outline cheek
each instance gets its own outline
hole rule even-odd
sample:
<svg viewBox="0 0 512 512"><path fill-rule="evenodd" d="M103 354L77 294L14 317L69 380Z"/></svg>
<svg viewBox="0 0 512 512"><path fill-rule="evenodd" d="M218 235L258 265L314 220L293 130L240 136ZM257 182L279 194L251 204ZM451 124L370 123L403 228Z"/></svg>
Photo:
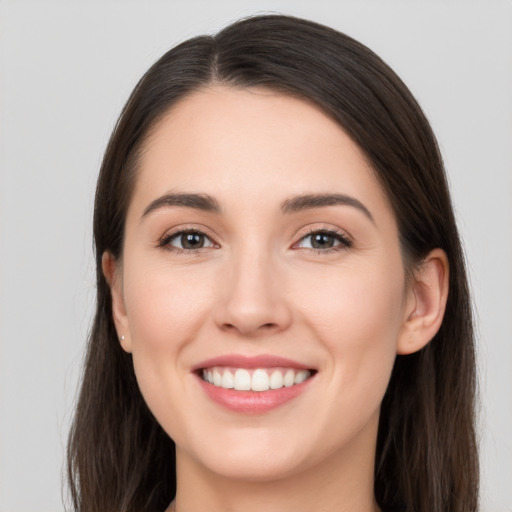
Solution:
<svg viewBox="0 0 512 512"><path fill-rule="evenodd" d="M369 267L356 272L346 269L339 272L331 272L329 276L318 280L323 286L311 286L301 307L303 316L309 327L325 347L329 356L328 372L330 372L333 385L344 390L343 397L353 401L353 405L357 406L357 401L365 396L375 404L380 402L387 386L396 355L396 349L402 326L404 278L400 267L394 268L391 264L387 269L381 266Z"/></svg>
<svg viewBox="0 0 512 512"><path fill-rule="evenodd" d="M211 287L205 286L204 279L196 274L192 280L190 271L172 270L166 265L154 265L144 267L140 266L125 267L124 293L130 333L134 368L140 390L148 406L160 423L164 425L169 434L182 432L172 411L184 410L187 402L187 391L185 384L188 378L188 369L184 363L183 354L196 338L206 319L211 302Z"/></svg>
<svg viewBox="0 0 512 512"><path fill-rule="evenodd" d="M211 299L211 287L203 285L205 280L196 275L192 280L189 272L173 270L161 265L154 265L145 269L133 267L133 272L126 275L124 292L132 347L133 363L138 384L147 404L161 423L170 426L174 425L175 418L166 411L179 410L183 409L182 400L186 392L183 386L189 376L183 355L198 336L199 331L205 323Z"/></svg>
<svg viewBox="0 0 512 512"><path fill-rule="evenodd" d="M145 349L157 351L173 351L178 349L180 344L193 337L203 320L206 304L210 302L209 291L210 287L203 284L200 276L196 275L192 278L190 272L171 270L167 268L153 267L144 272L132 273L125 281L124 293L131 335L134 347L134 352Z"/></svg>

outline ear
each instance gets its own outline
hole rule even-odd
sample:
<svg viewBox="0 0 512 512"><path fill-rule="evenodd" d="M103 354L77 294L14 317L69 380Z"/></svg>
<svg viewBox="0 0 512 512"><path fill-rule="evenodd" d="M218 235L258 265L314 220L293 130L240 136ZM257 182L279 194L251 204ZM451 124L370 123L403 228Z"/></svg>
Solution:
<svg viewBox="0 0 512 512"><path fill-rule="evenodd" d="M110 252L107 251L102 254L102 270L111 291L112 307L113 318L116 329L122 348L127 352L132 352L131 339L129 329L129 324L124 301L120 263Z"/></svg>
<svg viewBox="0 0 512 512"><path fill-rule="evenodd" d="M408 292L406 303L405 316L401 334L398 341L397 353L402 355L414 353L427 345L439 330L444 316L449 288L449 265L447 257L444 251L440 249L433 249L414 272L413 279Z"/></svg>

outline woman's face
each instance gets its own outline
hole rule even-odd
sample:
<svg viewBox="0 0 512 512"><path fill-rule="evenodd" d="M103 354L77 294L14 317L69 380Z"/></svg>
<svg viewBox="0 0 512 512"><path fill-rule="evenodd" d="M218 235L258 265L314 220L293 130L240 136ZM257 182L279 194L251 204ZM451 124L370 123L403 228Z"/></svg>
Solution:
<svg viewBox="0 0 512 512"><path fill-rule="evenodd" d="M379 410L413 299L406 286L396 224L390 204L361 152L339 126L314 105L263 89L241 89L213 86L184 98L154 127L145 147L127 217L123 258L113 286L116 325L125 350L132 352L137 381L150 410L177 445L178 466L197 467L224 476L261 481L305 471L319 464L373 464Z"/></svg>

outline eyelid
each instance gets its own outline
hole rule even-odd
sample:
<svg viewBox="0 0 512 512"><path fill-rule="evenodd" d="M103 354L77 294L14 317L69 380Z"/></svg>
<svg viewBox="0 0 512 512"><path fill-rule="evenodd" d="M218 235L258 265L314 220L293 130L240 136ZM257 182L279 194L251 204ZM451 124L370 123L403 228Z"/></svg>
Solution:
<svg viewBox="0 0 512 512"><path fill-rule="evenodd" d="M173 252L190 254L213 248L220 248L220 244L216 241L216 237L210 234L210 230L203 226L197 227L197 225L183 225L171 229L164 234L157 242L157 247L166 249ZM352 238L344 231L337 228L324 226L309 227L297 235L298 239L291 248L295 250L299 249L317 254L324 254L350 248L353 244ZM205 237L211 242L211 246L194 249L183 249L170 244L171 240L185 233L193 233L201 235ZM340 243L336 246L324 249L308 247L299 247L298 245L306 238L316 234L325 234L333 237Z"/></svg>
<svg viewBox="0 0 512 512"><path fill-rule="evenodd" d="M300 249L312 252L318 254L324 254L330 252L346 249L352 247L353 242L350 236L345 232L339 229L331 227L323 227L320 226L316 227L309 227L305 233L298 234L299 240L293 244L292 249ZM304 247L297 247L304 239L316 234L326 234L332 236L340 242L340 245L324 249L319 249Z"/></svg>
<svg viewBox="0 0 512 512"><path fill-rule="evenodd" d="M216 237L209 233L208 229L202 226L198 228L197 225L183 226L184 225L170 229L161 237L160 237L157 243L157 247L180 253L194 253L202 250L214 248L218 248L219 245L216 241ZM187 234L188 233L198 234L205 237L211 242L212 246L202 247L195 249L183 249L171 245L169 241L183 234Z"/></svg>

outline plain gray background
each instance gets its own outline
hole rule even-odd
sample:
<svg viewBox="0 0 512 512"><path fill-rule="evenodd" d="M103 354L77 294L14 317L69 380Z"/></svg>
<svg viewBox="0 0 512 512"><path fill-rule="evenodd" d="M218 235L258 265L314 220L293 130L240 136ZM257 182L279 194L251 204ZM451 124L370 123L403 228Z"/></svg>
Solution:
<svg viewBox="0 0 512 512"><path fill-rule="evenodd" d="M306 17L332 26L362 41L384 58L400 75L420 101L438 137L447 166L455 206L468 257L478 319L478 353L481 383L482 509L487 512L512 511L512 201L512 2L495 0L469 1L370 0L352 1L149 1L0 1L0 512L46 512L62 510L61 484L66 438L79 378L81 359L95 296L91 236L92 205L96 177L107 138L130 91L144 71L171 46L191 36L213 32L241 16L269 10Z"/></svg>

